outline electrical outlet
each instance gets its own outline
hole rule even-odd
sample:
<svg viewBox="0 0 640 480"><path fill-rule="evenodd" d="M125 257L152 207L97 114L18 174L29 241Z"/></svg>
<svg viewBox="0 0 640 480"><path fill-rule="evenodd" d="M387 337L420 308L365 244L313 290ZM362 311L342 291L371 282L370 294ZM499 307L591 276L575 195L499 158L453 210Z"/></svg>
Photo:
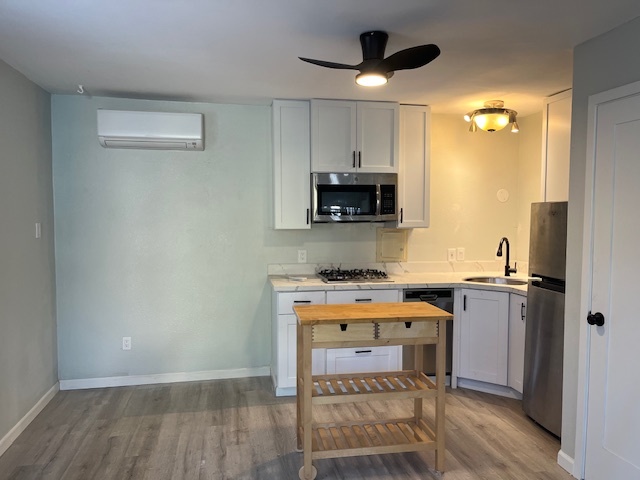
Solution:
<svg viewBox="0 0 640 480"><path fill-rule="evenodd" d="M465 248L463 247L458 247L456 251L456 257L457 261L464 261L465 259Z"/></svg>
<svg viewBox="0 0 640 480"><path fill-rule="evenodd" d="M307 250L303 250L298 250L298 263L307 263Z"/></svg>
<svg viewBox="0 0 640 480"><path fill-rule="evenodd" d="M456 249L454 248L448 248L447 253L447 257L449 262L452 262L456 260Z"/></svg>
<svg viewBox="0 0 640 480"><path fill-rule="evenodd" d="M131 344L131 337L123 337L122 340L122 350L131 350L132 345Z"/></svg>

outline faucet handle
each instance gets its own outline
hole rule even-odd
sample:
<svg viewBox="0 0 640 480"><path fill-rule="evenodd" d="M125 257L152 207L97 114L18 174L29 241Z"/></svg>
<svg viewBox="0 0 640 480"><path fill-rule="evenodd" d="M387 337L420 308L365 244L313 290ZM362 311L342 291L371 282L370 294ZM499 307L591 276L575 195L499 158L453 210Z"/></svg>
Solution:
<svg viewBox="0 0 640 480"><path fill-rule="evenodd" d="M511 273L517 273L517 262L514 262L514 267L510 269Z"/></svg>

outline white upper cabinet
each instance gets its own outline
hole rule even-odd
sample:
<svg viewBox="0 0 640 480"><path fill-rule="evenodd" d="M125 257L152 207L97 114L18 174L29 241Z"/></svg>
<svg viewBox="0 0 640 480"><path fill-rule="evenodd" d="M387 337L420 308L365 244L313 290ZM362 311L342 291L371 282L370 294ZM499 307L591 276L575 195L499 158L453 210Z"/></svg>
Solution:
<svg viewBox="0 0 640 480"><path fill-rule="evenodd" d="M272 108L273 112L274 183L274 229L307 229L311 228L310 215L310 138L309 115L309 102L302 101L274 100Z"/></svg>
<svg viewBox="0 0 640 480"><path fill-rule="evenodd" d="M569 175L572 95L572 91L568 90L545 99L543 107L543 132L542 161L542 198L546 201L567 201L569 194Z"/></svg>
<svg viewBox="0 0 640 480"><path fill-rule="evenodd" d="M311 100L311 171L316 172L347 172L398 173L398 162L399 108L397 103L389 102L363 102L332 100Z"/></svg>
<svg viewBox="0 0 640 480"><path fill-rule="evenodd" d="M418 106L400 105L399 120L400 129L399 142L399 176L398 195L399 213L398 228L424 228L429 226L430 214L430 106Z"/></svg>

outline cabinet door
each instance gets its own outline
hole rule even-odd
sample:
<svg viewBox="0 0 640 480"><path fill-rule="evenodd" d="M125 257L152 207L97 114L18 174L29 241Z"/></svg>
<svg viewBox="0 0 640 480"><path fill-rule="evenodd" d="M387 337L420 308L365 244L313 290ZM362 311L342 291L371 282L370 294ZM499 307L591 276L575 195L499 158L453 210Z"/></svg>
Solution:
<svg viewBox="0 0 640 480"><path fill-rule="evenodd" d="M310 158L309 103L305 101L290 101L274 100L272 108L273 118L274 178L274 229L309 229L311 225L310 218Z"/></svg>
<svg viewBox="0 0 640 480"><path fill-rule="evenodd" d="M399 133L399 107L397 103L385 102L357 102L357 169L361 172L384 173L398 173Z"/></svg>
<svg viewBox="0 0 640 480"><path fill-rule="evenodd" d="M522 394L523 388L524 358L527 296L515 294L510 294L509 329L508 372L508 386Z"/></svg>
<svg viewBox="0 0 640 480"><path fill-rule="evenodd" d="M278 380L278 388L296 387L296 382L297 358L296 354L297 350L297 338L296 334L297 326L297 317L293 314L288 315L279 315L278 321L279 323L278 333L279 337ZM312 374L317 375L325 373L325 349L314 349L312 352Z"/></svg>
<svg viewBox="0 0 640 480"><path fill-rule="evenodd" d="M508 354L508 333L509 293L483 290L462 289L463 307L459 324L460 332L460 377L501 385L507 385Z"/></svg>
<svg viewBox="0 0 640 480"><path fill-rule="evenodd" d="M356 172L356 101L311 100L311 171L316 172Z"/></svg>
<svg viewBox="0 0 640 480"><path fill-rule="evenodd" d="M430 108L426 106L416 106L400 105L399 167L399 182L398 199L400 215L397 228L423 228L429 226L430 214Z"/></svg>
<svg viewBox="0 0 640 480"><path fill-rule="evenodd" d="M543 120L542 185L544 201L567 201L569 196L569 169L572 101L572 91L570 90L549 97L544 100L543 111Z"/></svg>
<svg viewBox="0 0 640 480"><path fill-rule="evenodd" d="M327 373L350 373L400 370L402 361L402 346L389 346L387 347L374 347L327 349L326 360L326 367ZM381 289L377 290L339 290L327 292L327 304L372 303L387 303L398 302L400 297L400 290L394 289Z"/></svg>

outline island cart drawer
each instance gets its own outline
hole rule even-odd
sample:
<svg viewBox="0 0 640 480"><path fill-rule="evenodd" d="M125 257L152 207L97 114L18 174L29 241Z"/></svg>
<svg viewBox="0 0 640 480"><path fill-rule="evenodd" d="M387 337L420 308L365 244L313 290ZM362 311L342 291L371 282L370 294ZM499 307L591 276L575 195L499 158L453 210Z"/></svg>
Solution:
<svg viewBox="0 0 640 480"><path fill-rule="evenodd" d="M374 340L375 332L375 325L372 323L365 323L361 324L342 324L314 325L312 328L312 342L330 342L353 341L369 341Z"/></svg>
<svg viewBox="0 0 640 480"><path fill-rule="evenodd" d="M427 321L415 321L413 322L405 322L383 323L378 324L378 339L385 339L414 338L423 337L438 337L438 329L437 322Z"/></svg>
<svg viewBox="0 0 640 480"><path fill-rule="evenodd" d="M278 314L294 314L293 306L300 305L322 304L326 303L325 299L326 295L324 291L309 291L307 292L285 292L277 294L278 300Z"/></svg>

